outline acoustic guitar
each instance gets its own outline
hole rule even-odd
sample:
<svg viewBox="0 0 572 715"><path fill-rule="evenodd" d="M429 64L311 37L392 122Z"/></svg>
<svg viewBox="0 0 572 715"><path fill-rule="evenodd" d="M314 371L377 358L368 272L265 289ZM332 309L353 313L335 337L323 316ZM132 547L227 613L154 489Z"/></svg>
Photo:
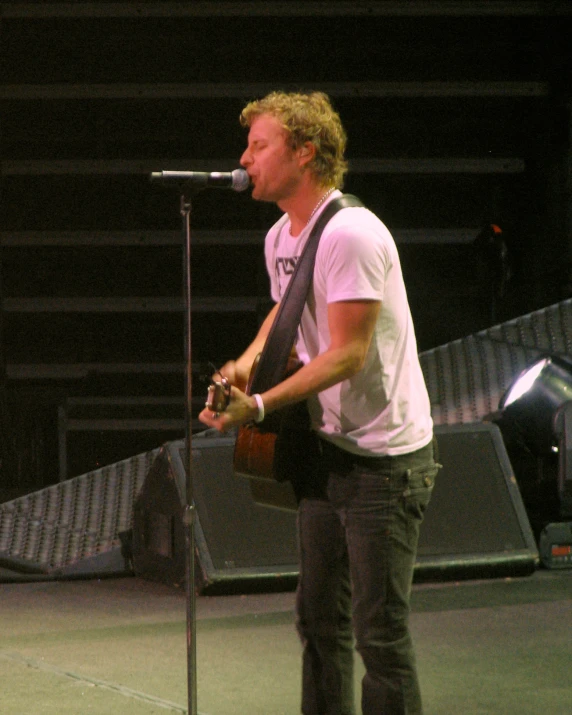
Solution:
<svg viewBox="0 0 572 715"><path fill-rule="evenodd" d="M276 459L277 440L286 420L293 429L306 429L305 418L305 403L292 409L287 408L269 415L260 423L250 422L239 427L234 452L234 474L249 480L252 495L255 501L260 504L290 511L297 510L297 503L291 483L285 479L285 475L280 472L287 471L287 466L282 463L282 470ZM285 378L301 367L302 363L292 356L288 361ZM252 383L260 357L258 354L251 370L245 392L251 394Z"/></svg>

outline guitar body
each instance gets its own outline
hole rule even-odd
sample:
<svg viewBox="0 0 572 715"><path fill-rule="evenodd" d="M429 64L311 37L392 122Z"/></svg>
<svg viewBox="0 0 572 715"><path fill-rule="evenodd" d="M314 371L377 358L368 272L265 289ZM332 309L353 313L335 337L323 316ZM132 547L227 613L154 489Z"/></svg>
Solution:
<svg viewBox="0 0 572 715"><path fill-rule="evenodd" d="M275 457L277 440L284 418L284 414L274 413L258 424L250 423L241 426L238 431L234 452L234 473L250 481L251 492L255 501L260 504L290 511L297 510L297 502L290 482L277 474ZM287 368L286 377L301 367L301 362L294 358L290 358ZM259 355L252 368L246 390L249 395L255 370L258 363Z"/></svg>
<svg viewBox="0 0 572 715"><path fill-rule="evenodd" d="M255 502L259 504L289 511L297 511L297 503L291 483L288 481L278 482L274 475L274 458L277 433L261 430L256 424L247 424L239 428L234 451L234 475L249 479L251 492Z"/></svg>
<svg viewBox="0 0 572 715"><path fill-rule="evenodd" d="M269 479L274 479L273 465L275 445L277 437L276 433L260 429L258 425L251 423L239 427L235 445L234 458L234 469L236 473L250 478Z"/></svg>

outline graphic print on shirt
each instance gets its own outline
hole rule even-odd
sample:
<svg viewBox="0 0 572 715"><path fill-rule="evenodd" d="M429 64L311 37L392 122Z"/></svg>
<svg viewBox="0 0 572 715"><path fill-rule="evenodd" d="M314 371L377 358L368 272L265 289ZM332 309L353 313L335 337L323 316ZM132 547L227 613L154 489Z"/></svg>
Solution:
<svg viewBox="0 0 572 715"><path fill-rule="evenodd" d="M285 276L289 276L293 274L296 264L298 260L299 256L290 256L288 257L276 257L275 262L275 273L278 278Z"/></svg>

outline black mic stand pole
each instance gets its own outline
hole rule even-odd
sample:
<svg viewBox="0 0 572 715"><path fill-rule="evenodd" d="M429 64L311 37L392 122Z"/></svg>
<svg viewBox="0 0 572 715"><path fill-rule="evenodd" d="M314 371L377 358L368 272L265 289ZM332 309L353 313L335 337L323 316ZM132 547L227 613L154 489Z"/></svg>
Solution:
<svg viewBox="0 0 572 715"><path fill-rule="evenodd" d="M185 303L185 411L186 433L185 467L186 479L185 502L183 516L183 527L185 538L185 566L187 613L188 715L197 715L196 637L195 552L195 525L196 513L194 501L192 465L192 361L191 338L191 232L190 227L191 197L212 181L214 186L229 187L237 191L244 191L249 186L249 178L243 169L227 174L196 172L175 172L187 176L166 176L174 172L154 172L150 175L151 180L176 179L178 183L187 178L186 182L180 184L180 210L184 243L183 260L183 272Z"/></svg>
<svg viewBox="0 0 572 715"><path fill-rule="evenodd" d="M188 715L197 715L196 628L195 560L195 520L196 514L194 501L192 459L192 361L191 338L191 236L190 223L192 187L187 184L182 187L180 206L184 242L183 259L183 271L185 306L185 329L184 333L185 349L185 407L186 439L185 462L186 486L185 503L183 515L183 526L185 537L185 563L187 634L187 669Z"/></svg>

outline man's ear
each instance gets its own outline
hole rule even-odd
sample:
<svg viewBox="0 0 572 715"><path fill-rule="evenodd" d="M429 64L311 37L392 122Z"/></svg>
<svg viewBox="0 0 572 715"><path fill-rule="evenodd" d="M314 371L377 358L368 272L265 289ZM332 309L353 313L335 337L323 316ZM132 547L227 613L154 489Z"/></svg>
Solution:
<svg viewBox="0 0 572 715"><path fill-rule="evenodd" d="M299 149L299 155L302 160L302 164L307 164L311 162L315 155L316 149L313 143L307 140Z"/></svg>

